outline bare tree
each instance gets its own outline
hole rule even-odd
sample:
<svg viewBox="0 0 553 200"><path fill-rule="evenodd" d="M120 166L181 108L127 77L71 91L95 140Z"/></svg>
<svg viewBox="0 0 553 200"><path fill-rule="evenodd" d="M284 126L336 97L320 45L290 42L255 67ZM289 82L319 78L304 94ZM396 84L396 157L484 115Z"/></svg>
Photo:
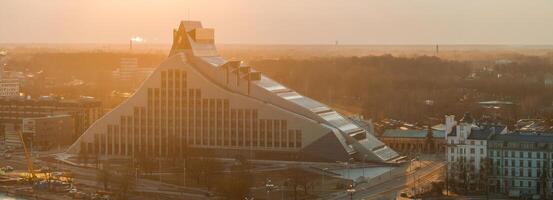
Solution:
<svg viewBox="0 0 553 200"><path fill-rule="evenodd" d="M479 174L478 175L478 186L477 190L479 190L485 192L486 194L489 192L488 189L488 179L490 172L491 174L491 169L490 165L491 160L488 158L486 158L481 161Z"/></svg>
<svg viewBox="0 0 553 200"><path fill-rule="evenodd" d="M79 152L78 158L80 163L85 166L87 166L89 158L88 152L81 149Z"/></svg>
<svg viewBox="0 0 553 200"><path fill-rule="evenodd" d="M434 144L433 131L431 127L431 124L429 124L427 128L427 133L425 139L425 144L427 147L426 151L429 153L435 153L438 151L434 149Z"/></svg>
<svg viewBox="0 0 553 200"><path fill-rule="evenodd" d="M119 179L118 183L117 192L116 190L117 198L119 200L124 200L128 199L129 194L133 189L136 183L135 184L134 170L132 166L133 163L128 163L123 169L121 174L119 174L118 179Z"/></svg>
<svg viewBox="0 0 553 200"><path fill-rule="evenodd" d="M293 188L294 194L294 199L297 199L298 195L298 188L303 189L304 193L304 195L308 195L309 193L309 189L312 183L312 180L315 180L317 177L312 176L310 173L306 173L302 168L297 166L292 166L294 167L290 167L287 171L287 175L286 175L289 180L290 187Z"/></svg>
<svg viewBox="0 0 553 200"><path fill-rule="evenodd" d="M102 169L101 169L97 171L97 182L103 185L104 190L108 190L108 188L112 180L111 176L112 176L110 164L109 160L106 160L103 165Z"/></svg>
<svg viewBox="0 0 553 200"><path fill-rule="evenodd" d="M223 170L223 164L217 160L212 158L207 158L202 160L203 171L205 183L207 190L209 190L213 187L216 182L215 175L219 173L219 172Z"/></svg>
<svg viewBox="0 0 553 200"><path fill-rule="evenodd" d="M253 186L253 174L251 173L249 164L246 164L245 160L237 160L231 168L229 175L225 176L219 185L219 191L228 199L242 199L248 195L251 186Z"/></svg>

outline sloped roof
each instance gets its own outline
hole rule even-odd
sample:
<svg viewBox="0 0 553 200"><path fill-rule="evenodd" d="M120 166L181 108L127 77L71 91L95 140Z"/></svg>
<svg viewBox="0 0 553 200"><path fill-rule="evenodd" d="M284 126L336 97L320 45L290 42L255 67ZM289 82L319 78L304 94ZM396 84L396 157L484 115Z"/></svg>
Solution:
<svg viewBox="0 0 553 200"><path fill-rule="evenodd" d="M506 126L498 125L485 125L480 129L471 129L471 132L469 136L468 135L468 139L479 140L485 140L492 134L498 134L506 128Z"/></svg>
<svg viewBox="0 0 553 200"><path fill-rule="evenodd" d="M457 130L457 126L455 126L457 125L453 126L451 130L448 134L448 136L456 136L457 135L456 130Z"/></svg>
<svg viewBox="0 0 553 200"><path fill-rule="evenodd" d="M519 142L538 142L549 143L553 143L553 135L529 135L517 133L513 133L511 134L504 134L496 135L491 138L491 140L496 141Z"/></svg>

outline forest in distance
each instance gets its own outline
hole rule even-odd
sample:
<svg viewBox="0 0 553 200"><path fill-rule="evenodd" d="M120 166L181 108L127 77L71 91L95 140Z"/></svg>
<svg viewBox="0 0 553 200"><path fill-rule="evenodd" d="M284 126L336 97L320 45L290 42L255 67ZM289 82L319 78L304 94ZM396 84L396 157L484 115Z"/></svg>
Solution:
<svg viewBox="0 0 553 200"><path fill-rule="evenodd" d="M433 46L405 48L393 47L379 51L360 53L362 50L337 52L331 47L324 48L318 53L315 47L305 47L296 49L299 55L291 56L283 54L288 47L282 46L271 51L261 46L256 47L264 56L260 56L250 49L243 47L223 46L221 50L223 56L229 60L242 59L259 71L291 88L307 96L342 110L361 114L365 117L377 120L387 118L391 118L416 122L431 116L441 119L446 113L460 115L468 111L479 114L477 102L494 100L511 101L516 105L512 115L507 121L523 117L551 117L551 108L553 104L553 88L545 85L545 80L553 77L553 48L519 49L503 48L497 49L467 49L442 50L438 56L432 54ZM53 94L71 98L82 96L92 96L105 101L117 87L125 84L111 79L111 72L119 67L121 58L136 57L140 67L155 67L167 57L166 53L159 51L94 51L90 50L70 51L42 51L38 49L15 51L8 58L8 69L33 73L41 71L55 82L57 87L37 90L29 89L30 96L36 96ZM83 80L86 84L76 87L69 87L62 84L73 79ZM424 103L431 99L432 107Z"/></svg>
<svg viewBox="0 0 553 200"><path fill-rule="evenodd" d="M543 111L553 104L553 90L544 86L544 79L553 73L553 64L550 59L534 57L526 57L515 62L507 64L483 63L475 63L468 61L450 61L428 56L405 58L385 55L381 56L349 57L306 60L283 59L279 60L263 60L252 62L256 68L268 74L273 78L308 96L338 107L343 107L347 110L354 110L366 117L374 119L393 118L411 121L417 121L430 116L439 117L449 114L460 115L465 112L481 112L476 102L497 100L514 102L516 106L512 118L527 116L540 117L548 117ZM426 104L427 100L433 101L432 107Z"/></svg>

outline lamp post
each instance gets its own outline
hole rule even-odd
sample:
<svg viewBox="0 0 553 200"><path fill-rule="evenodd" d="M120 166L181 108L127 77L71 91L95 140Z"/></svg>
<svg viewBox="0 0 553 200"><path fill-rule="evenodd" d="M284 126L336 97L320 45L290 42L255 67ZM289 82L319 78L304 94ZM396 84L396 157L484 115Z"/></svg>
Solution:
<svg viewBox="0 0 553 200"><path fill-rule="evenodd" d="M266 184L265 182L265 186L267 191L267 199L270 199L270 193L273 188L274 188L274 184L272 183L271 179L267 179Z"/></svg>
<svg viewBox="0 0 553 200"><path fill-rule="evenodd" d="M183 158L183 187L186 187L186 158Z"/></svg>
<svg viewBox="0 0 553 200"><path fill-rule="evenodd" d="M413 192L413 195L416 200L417 193L416 192L416 175L417 174L413 173L413 190L412 188Z"/></svg>
<svg viewBox="0 0 553 200"><path fill-rule="evenodd" d="M416 165L415 167L415 172L411 172L413 176L413 185L412 189L413 197L414 195L416 199L416 169L417 171ZM409 165L410 168L413 167L411 166L416 164L413 162L416 162L417 159L416 157L412 159L410 164Z"/></svg>
<svg viewBox="0 0 553 200"><path fill-rule="evenodd" d="M139 176L138 167L135 167L135 179L138 184Z"/></svg>
<svg viewBox="0 0 553 200"><path fill-rule="evenodd" d="M446 192L446 196L449 196L449 169L448 170L449 166L449 162L447 157L446 156L446 160L445 164L446 162L445 171L445 182Z"/></svg>
<svg viewBox="0 0 553 200"><path fill-rule="evenodd" d="M350 174L350 170L351 166L350 165L350 161L355 161L353 160L355 159L351 158L349 159L348 159L347 163L346 161L348 175L348 179L350 179L352 180L352 181L353 183L353 179L351 179L351 178Z"/></svg>
<svg viewBox="0 0 553 200"><path fill-rule="evenodd" d="M325 180L326 172L328 169L329 168L323 168L322 181L321 187L321 191L324 191Z"/></svg>
<svg viewBox="0 0 553 200"><path fill-rule="evenodd" d="M365 163L365 161L368 155L366 153L363 158L363 166ZM365 167L364 165L362 169L363 171L363 178L365 178Z"/></svg>
<svg viewBox="0 0 553 200"><path fill-rule="evenodd" d="M284 200L285 198L285 192L287 191L284 191L288 188L286 188L290 181L290 179L287 179L282 185L281 189L280 187L281 193L281 200Z"/></svg>
<svg viewBox="0 0 553 200"><path fill-rule="evenodd" d="M348 189L346 191L349 195L350 196L350 200L354 199L353 198L353 195L356 191L354 187L352 186L354 185L349 185Z"/></svg>

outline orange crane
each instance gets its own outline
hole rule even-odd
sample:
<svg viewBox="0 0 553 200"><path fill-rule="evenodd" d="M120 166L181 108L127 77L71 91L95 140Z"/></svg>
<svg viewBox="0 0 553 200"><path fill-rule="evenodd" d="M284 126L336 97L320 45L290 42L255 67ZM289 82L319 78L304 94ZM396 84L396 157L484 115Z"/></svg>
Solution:
<svg viewBox="0 0 553 200"><path fill-rule="evenodd" d="M28 170L31 176L29 179L32 183L33 182L35 178L36 180L36 175L35 175L33 167L33 163L32 158L29 152L25 143L23 135L21 131L18 131L22 144L27 162L27 164Z"/></svg>

